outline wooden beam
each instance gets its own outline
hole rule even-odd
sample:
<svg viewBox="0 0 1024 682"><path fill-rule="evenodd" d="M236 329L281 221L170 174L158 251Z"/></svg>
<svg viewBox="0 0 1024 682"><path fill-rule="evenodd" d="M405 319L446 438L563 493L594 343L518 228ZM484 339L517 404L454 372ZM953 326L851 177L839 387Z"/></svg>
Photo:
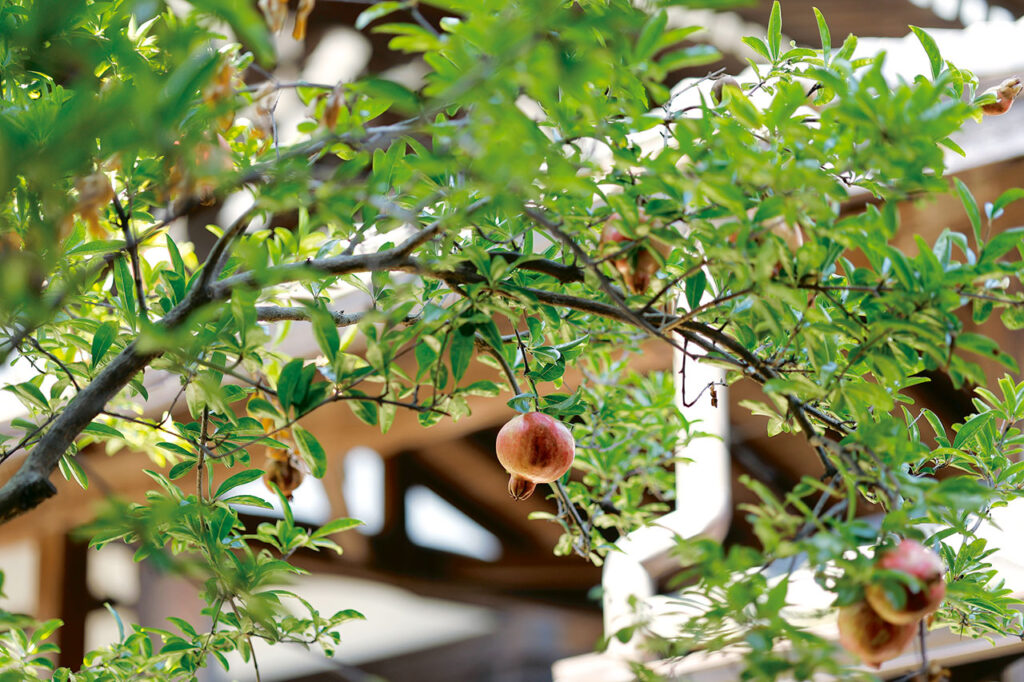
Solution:
<svg viewBox="0 0 1024 682"><path fill-rule="evenodd" d="M561 534L561 528L551 522L531 521L527 518L532 511L555 513L557 506L546 499L548 486L540 486L533 496L518 503L506 494L508 474L504 472L493 453L482 454L475 445L475 439L462 439L456 443L430 446L419 451L415 460L425 478L427 486L496 535L511 548L550 551Z"/></svg>

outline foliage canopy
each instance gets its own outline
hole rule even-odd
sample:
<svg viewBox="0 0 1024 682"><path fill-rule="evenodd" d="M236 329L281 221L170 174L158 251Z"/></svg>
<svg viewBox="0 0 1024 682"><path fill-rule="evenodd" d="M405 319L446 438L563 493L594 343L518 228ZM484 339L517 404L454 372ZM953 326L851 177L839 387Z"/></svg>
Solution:
<svg viewBox="0 0 1024 682"><path fill-rule="evenodd" d="M447 16L438 29L423 20L416 2L378 2L365 10L357 28L390 34L390 49L422 57L428 72L419 88L370 74L341 84L287 83L267 76L276 56L267 18L249 3L197 0L177 11L151 0L0 1L0 327L2 356L34 367L31 379L4 383L26 408L3 437L0 464L17 472L0 489L0 519L27 513L53 494L52 471L89 484L75 454L95 442L144 450L152 456L154 487L143 504L116 503L90 527L94 545L130 541L137 555L197 580L214 626L206 632L178 619L165 631L126 625L122 638L55 679L186 679L212 655L251 654L252 637L334 648L350 611L327 615L277 585L297 570L286 561L297 548L340 549L329 537L358 523L341 518L313 532L296 525L284 497L298 473L324 476L326 450L297 420L326 403L345 401L359 418L386 431L399 410L415 410L422 426L469 416L469 396L500 396L518 411L538 409L570 423L580 449L575 476L556 485L564 534L555 551L601 560L612 541L666 510L643 502L646 491L671 501L673 452L690 431L667 374L633 375L628 360L650 341L727 367L730 381L753 380L764 388L764 400L747 407L769 417L771 432L802 432L820 457L822 477L804 479L782 499L750 480L762 502L748 509L761 546L724 548L709 541L680 539L679 553L707 610L662 644L666 653L732 647L746 652L746 680L826 671L852 677L827 644L782 616L786 585L763 578L760 567L805 553L839 605L856 601L875 571L867 548L910 536L942 548L950 592L937 620L974 635L1022 631L1014 602L991 569L975 521L1019 495L1024 387L1007 376L991 386L977 360L993 358L1015 373L1015 360L974 327L991 319L1014 330L1023 327L1021 235L997 220L1019 189L980 210L966 185L943 176L950 137L978 112L975 76L942 59L928 33L915 28L932 68L912 82L885 82L882 55L854 61L855 37L835 46L820 15L822 50L783 45L778 6L763 37L752 37L754 80L724 97L680 110L663 80L674 69L714 62L714 50L689 43L694 27L669 27L667 7L723 4L661 0L639 8L623 0L431 0ZM896 202L953 191L961 198L973 232L946 232L908 254L892 245L899 223ZM59 625L2 613L0 680L49 671L50 636ZM974 415L950 425L906 396L930 370L977 387ZM285 518L247 534L233 503L266 504L231 492L267 471L281 492ZM238 194L250 200L238 218L209 228L213 246L194 245L176 223L203 204ZM145 411L148 375L175 376L189 413ZM310 113L286 145L273 117L276 98L295 91ZM660 266L647 291L625 289L610 263L638 263L642 250ZM280 345L288 332L309 324L320 356L292 358ZM465 381L474 361L492 365L496 380ZM880 527L858 517L867 502L884 510ZM840 210L853 192L871 198L861 212ZM602 244L604 225L613 223L629 241ZM587 377L576 386L561 380L571 366ZM339 310L337 301L361 296L361 310ZM273 24L280 2L261 2Z"/></svg>

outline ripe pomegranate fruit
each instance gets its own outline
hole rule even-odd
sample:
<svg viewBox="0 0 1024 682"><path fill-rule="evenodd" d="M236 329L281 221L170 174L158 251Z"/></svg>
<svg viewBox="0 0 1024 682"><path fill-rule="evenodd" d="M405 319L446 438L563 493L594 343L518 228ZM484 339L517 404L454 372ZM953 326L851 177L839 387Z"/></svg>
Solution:
<svg viewBox="0 0 1024 682"><path fill-rule="evenodd" d="M981 95L994 94L996 97L996 101L988 104L982 105L981 109L984 114L991 115L1000 115L1009 111L1015 98L1019 95L1023 87L1021 78L1016 76L1005 80L997 86L992 87L984 91Z"/></svg>
<svg viewBox="0 0 1024 682"><path fill-rule="evenodd" d="M917 623L901 624L890 623L879 616L866 600L840 608L838 617L839 641L844 648L857 656L866 664L878 668L882 663L899 655L911 641L917 631Z"/></svg>
<svg viewBox="0 0 1024 682"><path fill-rule="evenodd" d="M881 585L876 584L868 585L865 589L865 595L868 602L878 615L889 622L899 625L917 622L923 617L937 610L943 601L946 589L944 578L945 568L940 558L935 552L915 541L904 538L895 548L880 553L876 562L876 567L888 570L900 571L920 581L920 588L915 590L907 586L902 586L906 597L901 608L892 602Z"/></svg>
<svg viewBox="0 0 1024 682"><path fill-rule="evenodd" d="M644 293L647 289L653 276L660 268L660 263L645 244L641 244L623 234L616 225L622 222L621 216L615 212L606 222L603 229L601 239L601 244L615 244L620 249L632 245L629 249L618 258L614 259L612 263L622 276L626 288L632 293L637 294ZM667 255L667 248L659 242L654 241L655 248L663 255ZM645 220L645 216L641 210L640 216L641 220Z"/></svg>
<svg viewBox="0 0 1024 682"><path fill-rule="evenodd" d="M543 413L532 412L515 416L500 429L496 442L496 453L501 464L510 475L508 492L516 500L526 499L532 494L537 483L549 483L558 479L570 468L574 458L575 444L569 429L559 421Z"/></svg>

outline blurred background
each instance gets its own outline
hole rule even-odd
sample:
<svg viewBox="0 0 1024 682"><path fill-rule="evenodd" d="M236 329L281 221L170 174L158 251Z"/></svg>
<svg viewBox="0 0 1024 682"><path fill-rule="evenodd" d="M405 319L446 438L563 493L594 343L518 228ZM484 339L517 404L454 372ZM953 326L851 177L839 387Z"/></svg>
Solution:
<svg viewBox="0 0 1024 682"><path fill-rule="evenodd" d="M328 449L329 472L321 482L308 477L295 494L295 517L313 526L340 515L360 518L365 526L338 536L344 555L297 554L294 562L309 572L291 588L325 612L352 608L368 618L343 627L343 640L333 660L295 646L257 647L263 680L344 680L541 682L552 679L554 662L591 651L602 633L601 570L574 557L553 557L552 548L561 531L554 523L526 519L532 511L557 511L540 493L519 504L511 500L492 448L497 430L512 414L503 399L474 398L472 417L422 430L413 416L400 414L387 436L357 420L343 404L328 405L303 422ZM138 499L151 481L140 470L151 465L145 453L86 451L80 458L93 484L85 491L58 479L59 496L30 514L0 527L0 569L6 574L1 608L62 620L60 665L79 666L83 652L117 638L116 612L122 620L163 628L169 615L199 621L194 586L163 575L146 561L134 563L131 549L120 545L93 552L70 531L90 518L97 504L111 494ZM801 46L820 47L812 4L828 19L835 45L850 33L862 37L859 56L887 49L890 77L910 77L928 67L916 39L904 40L910 24L931 30L946 57L980 76L984 88L1022 70L1024 0L782 0L784 35ZM318 0L304 44L290 39L290 24L278 39L279 66L274 76L283 82L337 83L367 73L381 74L416 89L426 67L387 47L388 36L354 30L355 20L368 3ZM818 465L815 456L800 439L766 438L764 421L737 407L731 411L732 503L738 506L752 497L735 479L748 474L781 494ZM1007 187L1024 185L1024 137L1020 107L981 126L970 124L957 141L968 153L954 168L981 203L993 201ZM666 85L721 69L737 75L753 56L740 41L744 35L763 35L772 3L766 0L732 11L680 11L674 19L708 27L693 40L714 45L724 55L719 63L672 73ZM943 228L970 229L954 196L932 204L902 206L903 228L896 242L906 247L918 233L930 242ZM938 373L917 399L947 420L958 421L972 410L969 394ZM200 208L174 227L177 236L192 239L200 257L211 243L204 225L229 221L243 199L230 198L221 204ZM963 662L955 680L1022 680L1013 651ZM309 112L292 91L284 91L274 111L280 143L287 144ZM149 372L150 410L158 414L170 405L178 387ZM638 371L671 370L671 354L655 346L632 359ZM296 323L284 342L290 353L317 354L307 327ZM228 678L216 665L203 672L202 680L255 679L250 667L239 661ZM735 514L725 542L754 542L743 514ZM986 329L1024 364L1023 344L997 328ZM0 421L18 417L16 400L0 394ZM489 368L474 362L466 382L493 377ZM1007 211L1007 226L1024 224L1020 202ZM756 397L756 390L738 384L729 402ZM582 679L581 669L562 665L559 679ZM419 9L436 26L442 16L425 3ZM253 528L264 519L255 508L244 517ZM258 480L245 492L271 499ZM868 199L852 199L845 210L856 211ZM281 216L277 224L288 226L295 216ZM412 20L398 12L385 21ZM3 378L16 381L17 364Z"/></svg>

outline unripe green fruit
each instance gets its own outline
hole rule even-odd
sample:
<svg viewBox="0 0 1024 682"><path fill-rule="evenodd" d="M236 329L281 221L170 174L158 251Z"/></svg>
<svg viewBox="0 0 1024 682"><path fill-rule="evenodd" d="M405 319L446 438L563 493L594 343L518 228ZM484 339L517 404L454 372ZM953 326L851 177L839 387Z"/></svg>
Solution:
<svg viewBox="0 0 1024 682"><path fill-rule="evenodd" d="M711 95L715 104L719 104L723 101L724 90L726 87L735 88L737 92L742 93L739 83L732 77L727 75L723 75L716 79L711 90Z"/></svg>

